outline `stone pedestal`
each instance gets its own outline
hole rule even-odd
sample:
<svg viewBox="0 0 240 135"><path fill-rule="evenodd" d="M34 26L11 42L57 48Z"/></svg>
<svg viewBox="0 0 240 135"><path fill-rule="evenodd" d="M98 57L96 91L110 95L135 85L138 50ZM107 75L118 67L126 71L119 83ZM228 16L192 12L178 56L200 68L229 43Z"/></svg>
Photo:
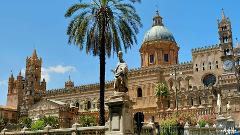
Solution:
<svg viewBox="0 0 240 135"><path fill-rule="evenodd" d="M129 98L129 96L125 93L119 92L115 92L114 96L110 98L110 100L106 102L109 108L109 135L133 135L133 125L132 108L133 103Z"/></svg>
<svg viewBox="0 0 240 135"><path fill-rule="evenodd" d="M218 117L217 115L216 124L219 129L220 128L226 128L226 119L223 115L219 115Z"/></svg>

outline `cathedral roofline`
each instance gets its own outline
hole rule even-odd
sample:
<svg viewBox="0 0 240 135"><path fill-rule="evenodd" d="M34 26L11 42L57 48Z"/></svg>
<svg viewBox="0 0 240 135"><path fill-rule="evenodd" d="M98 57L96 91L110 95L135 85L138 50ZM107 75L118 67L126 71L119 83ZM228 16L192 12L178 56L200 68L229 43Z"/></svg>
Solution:
<svg viewBox="0 0 240 135"><path fill-rule="evenodd" d="M208 46L203 47L195 48L192 49L192 53L197 53L211 50L215 49L219 49L220 47L220 45L218 44L214 45Z"/></svg>

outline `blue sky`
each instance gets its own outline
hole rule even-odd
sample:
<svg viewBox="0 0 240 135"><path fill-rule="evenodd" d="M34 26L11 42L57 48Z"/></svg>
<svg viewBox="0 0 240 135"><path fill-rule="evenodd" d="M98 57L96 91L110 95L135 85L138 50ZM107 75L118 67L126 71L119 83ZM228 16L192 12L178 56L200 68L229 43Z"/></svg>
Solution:
<svg viewBox="0 0 240 135"><path fill-rule="evenodd" d="M14 75L16 76L20 70L25 68L26 57L31 55L35 47L38 54L43 60L44 75L48 80L47 88L50 89L64 87L64 83L70 74L72 80L78 85L98 82L99 78L99 59L90 55L86 55L84 51L80 52L76 46L67 44L66 30L69 20L64 18L64 14L68 7L79 0L20 0L1 0L0 9L0 89L1 93L0 100L0 104L6 104L7 88L7 81L12 69ZM156 9L159 9L165 25L173 34L180 48L179 58L181 62L191 60L191 48L206 46L218 43L217 24L217 19L221 17L221 9L224 8L226 16L230 18L232 24L233 38L240 37L240 20L239 7L240 1L234 0L203 0L199 1L187 0L142 0L142 4L135 4L138 12L142 19L143 26L138 35L138 43L123 56L130 68L140 67L139 49L143 39L144 33L152 26L152 18L155 14ZM114 69L117 62L116 55L107 60L106 71L106 80L112 80L113 76L109 69Z"/></svg>

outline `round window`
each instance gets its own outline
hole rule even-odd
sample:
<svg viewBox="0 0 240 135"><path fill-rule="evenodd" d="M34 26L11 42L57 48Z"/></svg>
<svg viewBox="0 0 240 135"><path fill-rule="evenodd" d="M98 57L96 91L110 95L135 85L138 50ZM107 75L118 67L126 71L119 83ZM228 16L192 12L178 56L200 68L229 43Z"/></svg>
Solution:
<svg viewBox="0 0 240 135"><path fill-rule="evenodd" d="M206 75L203 79L203 84L206 86L211 86L215 84L216 82L216 76L212 74L210 74Z"/></svg>

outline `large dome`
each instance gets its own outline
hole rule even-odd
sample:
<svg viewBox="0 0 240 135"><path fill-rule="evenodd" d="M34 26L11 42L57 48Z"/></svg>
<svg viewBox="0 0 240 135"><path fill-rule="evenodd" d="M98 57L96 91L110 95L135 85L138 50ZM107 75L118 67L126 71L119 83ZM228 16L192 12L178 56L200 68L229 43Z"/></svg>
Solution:
<svg viewBox="0 0 240 135"><path fill-rule="evenodd" d="M157 40L164 40L171 41L175 42L175 40L172 34L166 27L157 25L155 26L154 26L147 32L146 33L144 37L144 41L142 42L145 42Z"/></svg>

